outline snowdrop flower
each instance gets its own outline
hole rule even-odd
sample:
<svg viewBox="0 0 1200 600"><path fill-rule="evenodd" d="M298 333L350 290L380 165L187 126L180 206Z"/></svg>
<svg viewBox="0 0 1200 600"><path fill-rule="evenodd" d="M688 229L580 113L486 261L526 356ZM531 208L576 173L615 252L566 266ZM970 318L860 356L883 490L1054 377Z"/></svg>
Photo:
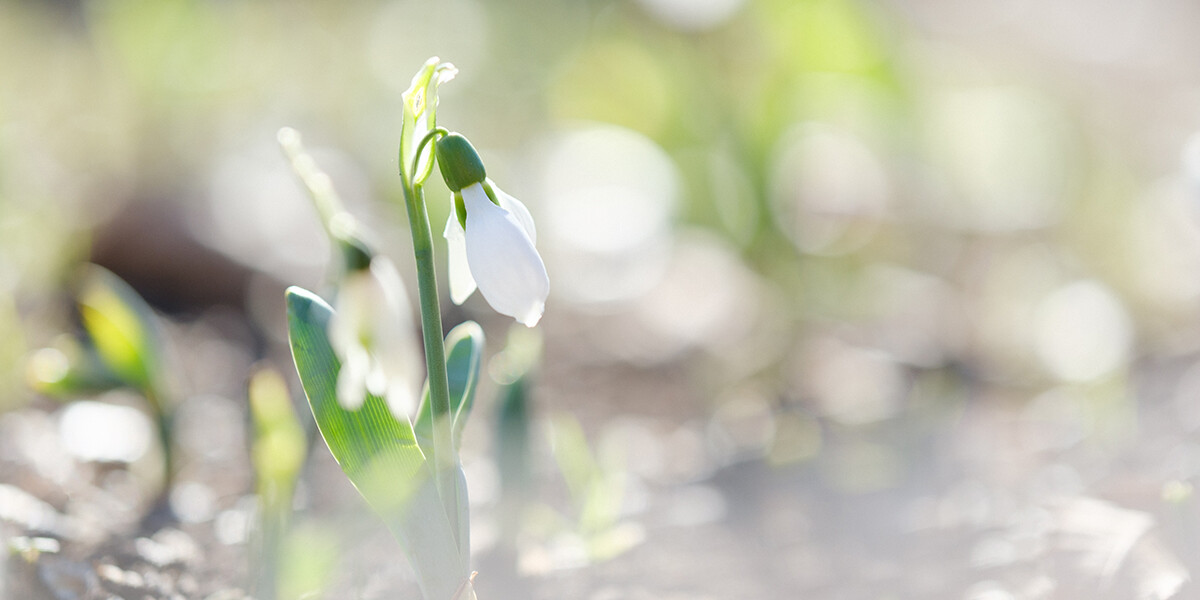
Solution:
<svg viewBox="0 0 1200 600"><path fill-rule="evenodd" d="M531 328L541 319L549 289L549 281L544 264L536 249L536 231L531 214L519 200L503 192L489 180L477 153L464 136L451 133L436 143L436 154L443 177L454 196L454 208L451 212L444 233L448 243L449 280L451 300L460 305L478 288L485 299L497 312L510 316Z"/></svg>
<svg viewBox="0 0 1200 600"><path fill-rule="evenodd" d="M465 231L463 225L466 220L465 196L477 196L482 184L472 184L455 196L455 208L448 217L444 235L448 242L449 283L451 298L455 304L460 305L477 289L477 284L471 273L467 256ZM497 187L491 180L487 178L486 183L493 193L500 207L508 211L515 217L528 236L532 244L536 245L536 230L531 214L523 203Z"/></svg>
<svg viewBox="0 0 1200 600"><path fill-rule="evenodd" d="M411 317L412 309L398 273L391 262L382 256L365 256L359 261L348 261L351 268L344 278L336 299L336 312L330 324L329 340L342 364L336 387L338 402L348 410L358 410L368 393L385 398L394 415L412 415L417 404L417 391L422 364L414 340L415 335Z"/></svg>

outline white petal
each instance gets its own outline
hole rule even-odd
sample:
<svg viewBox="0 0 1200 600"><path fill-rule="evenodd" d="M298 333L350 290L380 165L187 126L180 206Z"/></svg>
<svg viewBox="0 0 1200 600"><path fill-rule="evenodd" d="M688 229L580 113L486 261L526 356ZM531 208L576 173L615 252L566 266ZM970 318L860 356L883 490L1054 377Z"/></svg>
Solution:
<svg viewBox="0 0 1200 600"><path fill-rule="evenodd" d="M492 203L479 183L463 189L462 193L467 210L466 249L471 272L483 296L496 311L509 316L531 327L540 319L549 289L549 283L544 264L520 220L507 210Z"/></svg>
<svg viewBox="0 0 1200 600"><path fill-rule="evenodd" d="M389 385L389 374L383 368L379 361L372 359L369 363L369 367L365 378L366 390L376 396L382 397L387 393Z"/></svg>
<svg viewBox="0 0 1200 600"><path fill-rule="evenodd" d="M386 399L396 417L402 419L410 416L415 407L414 397L422 384L424 363L423 356L417 343L415 331L410 331L404 335L389 339L387 343L380 343L376 350L375 360L386 377L378 389L372 387L372 392Z"/></svg>
<svg viewBox="0 0 1200 600"><path fill-rule="evenodd" d="M402 385L398 382L388 388L386 399L391 412L399 418L408 417L413 419L417 406L417 395L415 390L410 385Z"/></svg>
<svg viewBox="0 0 1200 600"><path fill-rule="evenodd" d="M471 274L467 258L465 234L452 205L444 232L444 236L447 241L447 259L449 291L451 299L456 305L460 305L467 300L476 289L476 283Z"/></svg>
<svg viewBox="0 0 1200 600"><path fill-rule="evenodd" d="M366 387L365 382L370 361L368 353L360 346L354 346L343 360L338 377L336 389L338 402L345 410L356 410L363 404L366 394Z"/></svg>
<svg viewBox="0 0 1200 600"><path fill-rule="evenodd" d="M367 380L372 392L379 396L387 398L398 418L408 416L411 410L396 413L397 406L389 400L394 396L401 399L404 395L414 396L422 383L423 359L418 346L412 306L401 279L393 263L380 255L372 259L371 272L379 283L386 302L387 312L379 316L375 324L377 333L373 350L375 364L383 377L382 381L374 382Z"/></svg>
<svg viewBox="0 0 1200 600"><path fill-rule="evenodd" d="M531 214L525 205L514 197L508 194L493 184L489 180L500 206L508 211L515 217L522 226L532 243L536 246L536 228Z"/></svg>
<svg viewBox="0 0 1200 600"><path fill-rule="evenodd" d="M370 266L370 272L376 283L375 291L382 299L386 308L388 318L393 322L403 324L405 329L412 330L412 306L398 271L390 260L382 256L377 256L372 259Z"/></svg>
<svg viewBox="0 0 1200 600"><path fill-rule="evenodd" d="M364 336L370 334L366 330L370 321L372 288L374 285L368 273L356 272L346 275L336 297L336 311L331 320L329 328L329 339L338 357L344 362L353 348L359 346Z"/></svg>

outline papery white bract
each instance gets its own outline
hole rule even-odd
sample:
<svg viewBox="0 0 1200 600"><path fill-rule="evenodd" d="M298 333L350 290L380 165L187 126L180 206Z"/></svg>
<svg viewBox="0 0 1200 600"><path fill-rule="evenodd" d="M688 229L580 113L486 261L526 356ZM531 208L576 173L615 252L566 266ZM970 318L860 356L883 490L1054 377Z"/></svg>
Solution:
<svg viewBox="0 0 1200 600"><path fill-rule="evenodd" d="M440 85L453 79L458 72L452 63L443 63L436 56L428 60L423 67L414 77L409 88L403 94L404 117L402 126L400 156L400 169L404 171L410 167L415 156L419 143L432 128L436 126L436 111L438 103L438 89ZM421 179L432 166L432 152L428 152L416 167L416 171L408 175L416 179Z"/></svg>
<svg viewBox="0 0 1200 600"><path fill-rule="evenodd" d="M501 205L493 204L481 182L464 187L460 192L466 209L466 225L463 242L470 275L486 300L496 311L514 318L527 326L532 327L541 319L549 289L549 280L544 264L535 247L536 232L529 212L522 203L495 187L491 187ZM452 238L457 235L455 230L448 238L451 247L456 243ZM450 274L451 281L462 277L461 272ZM453 223L448 223L447 231L455 229ZM457 251L452 248L450 252L452 256ZM456 268L452 257L451 268ZM451 219L458 221L452 213Z"/></svg>
<svg viewBox="0 0 1200 600"><path fill-rule="evenodd" d="M397 416L411 415L416 406L421 363L414 339L411 305L394 265L384 257L376 256L371 259L369 268L352 271L345 276L336 298L336 311L330 324L329 340L342 364L336 388L339 404L348 410L356 410L361 406L368 392L386 398L391 409Z"/></svg>

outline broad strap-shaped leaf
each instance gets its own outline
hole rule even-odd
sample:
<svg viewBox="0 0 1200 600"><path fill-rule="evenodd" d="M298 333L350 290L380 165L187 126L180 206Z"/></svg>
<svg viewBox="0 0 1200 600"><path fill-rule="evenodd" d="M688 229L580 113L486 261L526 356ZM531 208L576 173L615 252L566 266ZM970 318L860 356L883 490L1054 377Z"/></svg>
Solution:
<svg viewBox="0 0 1200 600"><path fill-rule="evenodd" d="M459 551L457 540L461 534L452 527L437 492L432 470L421 451L408 422L395 419L383 398L369 394L359 410L347 411L337 401L336 384L340 363L326 335L333 311L327 303L307 290L293 287L286 292L290 342L297 370L320 432L335 459L373 509L382 517L404 548L427 599L438 600L451 597L468 572L467 553Z"/></svg>
<svg viewBox="0 0 1200 600"><path fill-rule="evenodd" d="M452 417L454 446L456 450L461 446L461 434L473 405L475 390L477 386L485 339L482 328L474 321L466 321L453 328L448 334L445 341L450 413ZM429 387L427 383L424 389L415 427L417 437L424 448L428 448L432 435L432 418L429 408Z"/></svg>

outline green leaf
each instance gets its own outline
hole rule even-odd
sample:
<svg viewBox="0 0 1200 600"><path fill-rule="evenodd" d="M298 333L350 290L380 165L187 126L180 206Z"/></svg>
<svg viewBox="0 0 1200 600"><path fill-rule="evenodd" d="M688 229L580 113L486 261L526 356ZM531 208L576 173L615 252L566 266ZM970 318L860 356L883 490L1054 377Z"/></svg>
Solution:
<svg viewBox="0 0 1200 600"><path fill-rule="evenodd" d="M554 457L559 466L578 514L578 532L586 539L592 559L610 558L630 547L628 535L613 530L618 525L622 500L625 492L625 478L621 472L606 467L593 456L581 425L576 419L564 413L551 419L551 435ZM639 540L631 540L635 545Z"/></svg>
<svg viewBox="0 0 1200 600"><path fill-rule="evenodd" d="M454 427L453 431L456 450L460 447L462 431L473 407L485 342L484 332L478 324L472 321L467 321L453 328L446 337L447 345L450 349L447 356L448 385L451 403L450 408L454 415Z"/></svg>
<svg viewBox="0 0 1200 600"><path fill-rule="evenodd" d="M257 597L275 598L278 582L278 559L281 545L291 518L295 483L307 453L307 439L293 407L286 383L280 373L269 367L254 373L249 384L248 397L254 430L251 455L256 481L258 527L252 539L251 570L252 593Z"/></svg>
<svg viewBox="0 0 1200 600"><path fill-rule="evenodd" d="M153 312L143 299L126 283L108 270L95 265L88 265L82 273L77 300L83 325L104 365L124 382L143 391L152 391L158 382L160 344L154 322Z"/></svg>
<svg viewBox="0 0 1200 600"><path fill-rule="evenodd" d="M488 371L494 381L499 384L496 423L496 457L501 479L503 502L518 507L524 503L523 497L530 483L530 409L529 405L530 387L529 376L539 362L544 348L540 330L513 323L509 329L505 348L490 359Z"/></svg>
<svg viewBox="0 0 1200 600"><path fill-rule="evenodd" d="M458 325L449 332L445 340L450 413L453 417L453 437L456 451L461 445L461 434L473 406L475 390L477 386L485 339L482 328L472 320ZM418 439L424 448L429 448L432 440L432 416L429 407L429 388L427 384L424 389L415 429Z"/></svg>
<svg viewBox="0 0 1200 600"><path fill-rule="evenodd" d="M289 490L289 496L280 500L290 506L290 490L302 466L307 449L304 431L293 409L287 386L281 374L271 368L263 368L253 375L249 384L248 397L254 432L252 447L252 461L258 481L260 496L269 495L274 490Z"/></svg>
<svg viewBox="0 0 1200 600"><path fill-rule="evenodd" d="M338 573L339 544L338 531L332 524L309 519L291 529L281 544L278 585L276 596L254 595L265 600L270 598L287 599L325 597L322 593Z"/></svg>
<svg viewBox="0 0 1200 600"><path fill-rule="evenodd" d="M291 286L286 293L290 342L297 370L320 432L335 459L365 499L384 520L404 548L427 599L450 598L460 583L466 578L468 565L466 551L459 552L456 532L452 526L437 492L431 467L425 459L408 422L396 419L382 398L369 394L359 410L347 411L336 400L336 382L341 365L328 340L327 331L333 311L327 303L307 290Z"/></svg>
<svg viewBox="0 0 1200 600"><path fill-rule="evenodd" d="M599 478L602 472L599 464L593 457L583 430L578 421L564 413L557 416L550 421L550 432L553 445L553 456L563 475L570 494L578 504L582 504L582 499L586 497L595 480Z"/></svg>

